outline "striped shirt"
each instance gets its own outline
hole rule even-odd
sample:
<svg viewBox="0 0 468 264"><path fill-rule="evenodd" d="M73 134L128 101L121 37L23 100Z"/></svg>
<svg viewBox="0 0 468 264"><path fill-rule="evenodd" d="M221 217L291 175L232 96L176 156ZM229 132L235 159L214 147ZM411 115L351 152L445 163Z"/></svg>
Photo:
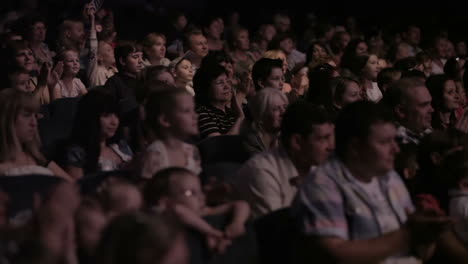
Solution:
<svg viewBox="0 0 468 264"><path fill-rule="evenodd" d="M299 224L302 233L309 235L321 237L336 237L346 240L359 240L379 237L389 232L400 228L407 220L406 210L414 211L414 207L406 188L397 173L392 170L385 175L377 177L378 184L389 208L383 208L382 201L373 199L357 181L357 180L340 160L333 158L328 162L317 168L313 173L309 174L299 189L292 207L292 211ZM414 258L408 256L404 251L396 256L391 257L384 263L413 263ZM386 225L389 212L393 212L397 222L395 225Z"/></svg>
<svg viewBox="0 0 468 264"><path fill-rule="evenodd" d="M198 114L198 122L201 138L205 138L212 133L216 133L225 134L231 129L234 124L236 120L236 116L234 112L230 108L226 108L226 112L219 109L209 105L201 105L196 111Z"/></svg>

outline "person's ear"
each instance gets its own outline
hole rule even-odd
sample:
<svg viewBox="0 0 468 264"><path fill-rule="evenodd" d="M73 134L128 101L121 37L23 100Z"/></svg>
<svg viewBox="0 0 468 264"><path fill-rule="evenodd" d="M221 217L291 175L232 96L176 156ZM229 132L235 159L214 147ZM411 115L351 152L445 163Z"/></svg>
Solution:
<svg viewBox="0 0 468 264"><path fill-rule="evenodd" d="M256 82L259 87L261 87L261 89L262 89L266 88L263 81L260 80L256 81Z"/></svg>
<svg viewBox="0 0 468 264"><path fill-rule="evenodd" d="M64 33L66 38L70 38L71 34L71 31L70 30L66 30Z"/></svg>
<svg viewBox="0 0 468 264"><path fill-rule="evenodd" d="M402 105L401 104L397 104L399 105L395 106L394 111L397 116L400 120L405 118L406 116Z"/></svg>
<svg viewBox="0 0 468 264"><path fill-rule="evenodd" d="M174 67L170 69L170 72L175 79L177 77L177 73L176 72L175 67Z"/></svg>
<svg viewBox="0 0 468 264"><path fill-rule="evenodd" d="M125 58L121 57L120 56L119 61L120 65L125 66L126 66L126 62Z"/></svg>
<svg viewBox="0 0 468 264"><path fill-rule="evenodd" d="M296 152L301 150L303 141L303 139L302 135L295 133L296 134L292 134L289 140L289 145L291 150L296 151Z"/></svg>
<svg viewBox="0 0 468 264"><path fill-rule="evenodd" d="M163 127L167 127L166 128L171 126L171 121L170 123L169 119L166 114L161 114L157 119L158 123Z"/></svg>
<svg viewBox="0 0 468 264"><path fill-rule="evenodd" d="M411 173L409 168L404 168L403 171L403 177L408 180L409 179L413 178L412 177Z"/></svg>
<svg viewBox="0 0 468 264"><path fill-rule="evenodd" d="M359 150L363 147L362 145L357 138L352 138L350 142L346 151L347 152L349 153L351 157L355 158L359 158Z"/></svg>
<svg viewBox="0 0 468 264"><path fill-rule="evenodd" d="M437 152L433 152L430 154L430 158L433 164L438 165L440 165L442 163L442 159L443 159L441 154Z"/></svg>

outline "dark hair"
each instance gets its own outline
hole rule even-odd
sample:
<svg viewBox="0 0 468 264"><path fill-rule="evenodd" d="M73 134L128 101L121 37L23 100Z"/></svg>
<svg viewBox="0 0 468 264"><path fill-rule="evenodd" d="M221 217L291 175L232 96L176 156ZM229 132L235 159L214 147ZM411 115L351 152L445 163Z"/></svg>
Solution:
<svg viewBox="0 0 468 264"><path fill-rule="evenodd" d="M440 111L444 107L443 105L443 101L444 87L446 82L453 79L449 78L447 75L443 74L438 74L440 75L433 75L429 77L426 81L426 86L428 89L432 97L432 106L436 111Z"/></svg>
<svg viewBox="0 0 468 264"><path fill-rule="evenodd" d="M228 63L233 63L233 60L229 54L223 50L218 50L220 51L210 51L207 56L203 57L201 65L203 66L207 66L215 64Z"/></svg>
<svg viewBox="0 0 468 264"><path fill-rule="evenodd" d="M3 58L4 62L3 62L5 69L4 73L9 72L11 72L19 70L19 68L16 63L16 56L19 51L24 50L31 50L31 49L28 43L24 40L11 40L13 41L8 41L6 46L2 51L1 57Z"/></svg>
<svg viewBox="0 0 468 264"><path fill-rule="evenodd" d="M46 26L46 20L41 16L37 14L32 14L21 18L18 22L18 27L19 32L25 40L29 40L31 32L32 32L32 27L37 23L42 23Z"/></svg>
<svg viewBox="0 0 468 264"><path fill-rule="evenodd" d="M364 40L360 39L354 39L350 41L343 54L341 61L341 67L344 68L348 68L348 70L351 66L352 62L356 56L356 49L359 44L363 42L367 44Z"/></svg>
<svg viewBox="0 0 468 264"><path fill-rule="evenodd" d="M401 76L402 71L398 69L389 67L391 68L386 68L381 70L378 75L377 78L377 82L378 86L382 91L384 94L384 89L382 88L386 85L390 85L391 84L395 81L394 78L395 75L400 74L400 78Z"/></svg>
<svg viewBox="0 0 468 264"><path fill-rule="evenodd" d="M459 150L452 153L448 154L443 163L444 173L447 177L447 187L452 188L457 188L460 181L464 179L468 179L468 171L467 152L463 150Z"/></svg>
<svg viewBox="0 0 468 264"><path fill-rule="evenodd" d="M394 64L394 68L395 68L402 71L402 72L405 71L410 70L417 66L417 59L414 57L407 57L396 61Z"/></svg>
<svg viewBox="0 0 468 264"><path fill-rule="evenodd" d="M212 65L204 65L198 69L194 77L193 82L193 87L195 91L195 100L197 105L209 105L211 100L211 90L212 82L217 78L223 74L229 75L226 70L223 66L217 64Z"/></svg>
<svg viewBox="0 0 468 264"><path fill-rule="evenodd" d="M158 204L159 200L164 196L169 194L169 184L171 176L178 174L188 174L192 175L193 173L189 170L185 168L181 167L170 167L165 169L161 170L154 174L152 178L146 183L143 191L143 195L145 202L146 206L150 208Z"/></svg>
<svg viewBox="0 0 468 264"><path fill-rule="evenodd" d="M281 59L276 59L262 58L255 62L255 63L252 68L252 80L254 84L256 92L257 91L258 91L262 89L262 88L258 83L258 82L262 82L266 80L271 73L274 68L278 68L282 69L283 61L282 63Z"/></svg>
<svg viewBox="0 0 468 264"><path fill-rule="evenodd" d="M97 249L96 263L107 264L126 264L130 263L139 264L159 263L168 253L173 247L177 240L183 233L179 223L174 219L170 218L166 215L148 215L139 212L120 215L113 219L110 223L104 230Z"/></svg>
<svg viewBox="0 0 468 264"><path fill-rule="evenodd" d="M327 52L325 46L319 42L314 42L310 44L306 52L306 60L305 65L310 65L313 61L314 58L312 56L314 49L315 46L319 46L326 52Z"/></svg>
<svg viewBox="0 0 468 264"><path fill-rule="evenodd" d="M354 56L351 61L350 61L348 66L347 69L351 71L355 78L360 78L367 63L370 57L370 55L362 55L358 56Z"/></svg>
<svg viewBox="0 0 468 264"><path fill-rule="evenodd" d="M345 106L338 116L335 124L336 154L342 159L346 158L346 154L349 148L349 145L353 139L358 139L364 142L369 136L371 126L378 123L393 123L393 118L391 113L387 109L380 105L367 101L361 101L359 102L355 102Z"/></svg>
<svg viewBox="0 0 468 264"><path fill-rule="evenodd" d="M447 60L447 61L444 66L444 73L452 79L455 80L460 81L459 75L459 72L457 71L461 70L457 68L457 64L460 59L465 59L461 57L456 56L458 57L453 57Z"/></svg>
<svg viewBox="0 0 468 264"><path fill-rule="evenodd" d="M331 93L330 84L333 77L333 74L336 70L336 68L327 63L326 63L315 66L313 69L309 69L308 73L309 83L309 87L307 97L307 101L318 104L324 104L331 103L332 94Z"/></svg>
<svg viewBox="0 0 468 264"><path fill-rule="evenodd" d="M331 93L332 94L331 103L336 102L340 102L341 104L343 96L346 91L347 87L349 83L356 83L359 87L359 82L354 79L347 77L337 77L333 79L333 81L334 87L330 87Z"/></svg>
<svg viewBox="0 0 468 264"><path fill-rule="evenodd" d="M281 131L280 135L282 144L286 147L289 147L289 140L293 134L299 134L303 136L306 136L311 133L314 125L319 125L327 123L332 123L332 118L323 107L315 105L309 102L305 101L298 101L290 105L289 105L284 114L281 125Z"/></svg>
<svg viewBox="0 0 468 264"><path fill-rule="evenodd" d="M91 173L96 171L101 150L100 146L101 134L101 130L100 119L103 114L115 114L119 117L119 109L117 101L112 95L100 90L90 90L88 93L81 97L78 103L74 121L71 139L71 143L79 146L83 148L85 152L85 160L84 169L85 173ZM117 132L114 137L108 140L108 143L116 141L118 134Z"/></svg>
<svg viewBox="0 0 468 264"><path fill-rule="evenodd" d="M268 50L279 50L280 48L280 43L285 40L287 39L291 39L294 43L295 41L295 37L292 33L288 32L281 32L277 34L276 34L274 38L271 41L268 46Z"/></svg>
<svg viewBox="0 0 468 264"><path fill-rule="evenodd" d="M402 72L401 79L406 78L420 78L424 80L426 80L426 75L422 71L414 69L410 69Z"/></svg>
<svg viewBox="0 0 468 264"><path fill-rule="evenodd" d="M120 62L120 58L121 59L125 60L131 53L140 52L142 51L142 47L135 42L129 41L121 41L117 46L115 49L115 53L116 65L119 71L123 71L123 66Z"/></svg>

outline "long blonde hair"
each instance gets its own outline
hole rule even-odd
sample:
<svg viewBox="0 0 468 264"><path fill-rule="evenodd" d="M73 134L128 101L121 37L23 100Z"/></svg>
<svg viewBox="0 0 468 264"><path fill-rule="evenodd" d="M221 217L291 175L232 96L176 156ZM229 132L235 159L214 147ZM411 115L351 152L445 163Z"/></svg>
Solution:
<svg viewBox="0 0 468 264"><path fill-rule="evenodd" d="M39 135L37 131L34 140L22 145L17 136L15 128L15 124L18 116L22 110L25 110L33 112L38 112L39 108L39 100L32 94L23 92L12 89L7 89L0 92L0 162L14 161L18 154L18 151L22 150L28 154L40 165L44 164L46 160L39 150L40 144Z"/></svg>

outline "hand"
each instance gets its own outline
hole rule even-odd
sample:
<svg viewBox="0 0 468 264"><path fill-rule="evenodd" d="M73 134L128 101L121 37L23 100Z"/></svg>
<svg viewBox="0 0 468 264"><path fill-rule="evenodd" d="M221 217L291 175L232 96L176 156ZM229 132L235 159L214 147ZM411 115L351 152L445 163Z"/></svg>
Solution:
<svg viewBox="0 0 468 264"><path fill-rule="evenodd" d="M91 3L86 4L83 9L83 13L84 17L92 19L95 17L96 11L96 5L95 7L94 2L89 2Z"/></svg>
<svg viewBox="0 0 468 264"><path fill-rule="evenodd" d="M237 100L237 94L235 90L233 88L232 93L231 104L231 108L237 116L238 119L243 120L245 117L242 107Z"/></svg>
<svg viewBox="0 0 468 264"><path fill-rule="evenodd" d="M455 129L465 134L468 134L468 110L465 110L463 116L457 121L455 125Z"/></svg>
<svg viewBox="0 0 468 264"><path fill-rule="evenodd" d="M49 67L48 69L48 76L47 83L50 88L54 88L60 79L63 73L64 69L64 65L63 61L59 61L55 66L53 70L51 72Z"/></svg>
<svg viewBox="0 0 468 264"><path fill-rule="evenodd" d="M233 242L229 239L223 238L224 237L219 238L210 236L208 236L206 241L207 243L208 248L216 253L221 254L223 254L226 250L232 243Z"/></svg>
<svg viewBox="0 0 468 264"><path fill-rule="evenodd" d="M410 233L412 244L417 245L425 244L430 243L437 239L441 233L447 231L450 227L453 221L451 218L444 216L440 216L436 210L432 209L427 209L423 210L418 210L408 215L408 220L406 224Z"/></svg>
<svg viewBox="0 0 468 264"><path fill-rule="evenodd" d="M48 64L49 63L44 62L41 66L40 69L39 74L37 78L39 87L48 85L47 84L48 78L48 76L50 72L50 68Z"/></svg>
<svg viewBox="0 0 468 264"><path fill-rule="evenodd" d="M245 234L245 232L246 232L244 223L231 223L231 224L227 226L225 230L225 234L227 238L232 239L239 237Z"/></svg>

